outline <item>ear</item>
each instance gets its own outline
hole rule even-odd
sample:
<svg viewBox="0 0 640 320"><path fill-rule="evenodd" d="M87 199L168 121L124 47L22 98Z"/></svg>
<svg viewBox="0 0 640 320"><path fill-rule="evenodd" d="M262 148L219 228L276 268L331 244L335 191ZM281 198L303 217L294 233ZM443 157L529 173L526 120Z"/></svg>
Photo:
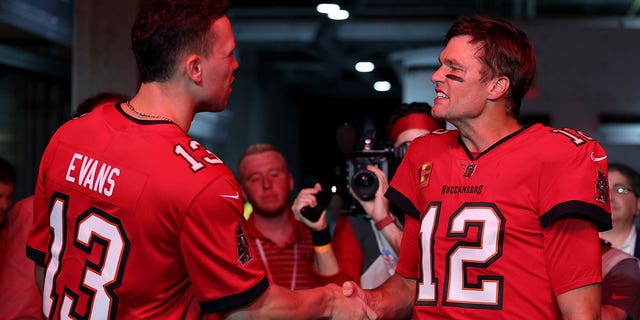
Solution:
<svg viewBox="0 0 640 320"><path fill-rule="evenodd" d="M201 65L201 60L199 55L192 54L191 53L186 60L186 64L187 72L188 76L196 83L199 84L202 80L202 73L203 71Z"/></svg>
<svg viewBox="0 0 640 320"><path fill-rule="evenodd" d="M492 81L492 87L490 88L489 97L487 97L491 100L496 100L504 96L508 91L510 84L510 82L508 78L504 76L499 76L501 77L498 77Z"/></svg>

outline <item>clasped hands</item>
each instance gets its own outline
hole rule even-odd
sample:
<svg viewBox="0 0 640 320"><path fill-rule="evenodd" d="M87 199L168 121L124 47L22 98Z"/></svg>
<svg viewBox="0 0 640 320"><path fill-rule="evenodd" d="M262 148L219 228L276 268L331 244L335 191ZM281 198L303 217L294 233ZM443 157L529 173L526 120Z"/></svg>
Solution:
<svg viewBox="0 0 640 320"><path fill-rule="evenodd" d="M332 319L377 319L379 318L377 314L367 303L367 296L364 290L359 287L358 285L351 281L346 281L341 288L336 285L329 285L339 291L333 304L332 315Z"/></svg>

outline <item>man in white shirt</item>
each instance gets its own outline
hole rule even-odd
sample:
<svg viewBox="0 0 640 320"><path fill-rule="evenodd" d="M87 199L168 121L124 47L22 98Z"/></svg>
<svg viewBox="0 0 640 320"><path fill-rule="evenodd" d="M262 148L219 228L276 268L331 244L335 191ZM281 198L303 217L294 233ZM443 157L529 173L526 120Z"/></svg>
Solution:
<svg viewBox="0 0 640 320"><path fill-rule="evenodd" d="M638 237L638 229L634 223L636 218L640 213L640 175L634 169L627 165L620 163L609 163L608 181L611 199L611 208L613 228L600 234L601 237L611 243L614 248L617 248L640 259L640 237Z"/></svg>

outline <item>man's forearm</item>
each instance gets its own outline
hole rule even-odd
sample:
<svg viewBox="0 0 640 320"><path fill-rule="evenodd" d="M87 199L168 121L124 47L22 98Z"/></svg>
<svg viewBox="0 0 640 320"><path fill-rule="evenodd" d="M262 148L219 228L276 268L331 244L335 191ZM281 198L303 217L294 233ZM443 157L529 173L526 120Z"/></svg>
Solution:
<svg viewBox="0 0 640 320"><path fill-rule="evenodd" d="M340 269L333 249L329 247L326 251L320 252L315 251L314 255L314 259L315 267L318 272L323 275L328 276L334 275L339 272Z"/></svg>
<svg viewBox="0 0 640 320"><path fill-rule="evenodd" d="M593 319L601 319L601 284L592 284L571 290L557 296L557 299L560 310L565 320L582 319L588 320Z"/></svg>
<svg viewBox="0 0 640 320"><path fill-rule="evenodd" d="M375 319L375 314L364 303L359 297L348 298L343 295L340 287L333 285L304 290L293 291L272 284L258 299L246 306L223 315L223 319L312 319L321 318L344 319Z"/></svg>
<svg viewBox="0 0 640 320"><path fill-rule="evenodd" d="M415 296L415 289L416 281L405 278L397 274L391 277L381 286L375 289L365 291L367 303L382 319L407 319L411 318Z"/></svg>

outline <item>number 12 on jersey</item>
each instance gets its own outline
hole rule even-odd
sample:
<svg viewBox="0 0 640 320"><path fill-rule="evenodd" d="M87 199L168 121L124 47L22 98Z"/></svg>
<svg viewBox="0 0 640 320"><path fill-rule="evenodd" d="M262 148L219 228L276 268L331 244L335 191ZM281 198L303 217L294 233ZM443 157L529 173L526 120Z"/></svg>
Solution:
<svg viewBox="0 0 640 320"><path fill-rule="evenodd" d="M436 305L439 298L438 281L444 280L443 290L442 305L453 305L463 307L489 309L501 309L503 284L504 278L495 274L483 276L479 270L475 284L468 273L468 268L480 269L487 268L502 256L502 243L504 236L504 218L496 206L490 203L464 203L449 219L446 235L446 240L454 240L458 238L450 248L440 249L437 256L435 248L444 244L437 244L436 232L441 211L441 206L439 202L434 202L429 205L422 220L420 234L422 279L418 285L418 294L416 303L423 305ZM437 279L433 268L437 265L444 266L444 279ZM472 228L477 230L477 237L473 241L469 241L468 234ZM436 259L445 259L437 262Z"/></svg>

